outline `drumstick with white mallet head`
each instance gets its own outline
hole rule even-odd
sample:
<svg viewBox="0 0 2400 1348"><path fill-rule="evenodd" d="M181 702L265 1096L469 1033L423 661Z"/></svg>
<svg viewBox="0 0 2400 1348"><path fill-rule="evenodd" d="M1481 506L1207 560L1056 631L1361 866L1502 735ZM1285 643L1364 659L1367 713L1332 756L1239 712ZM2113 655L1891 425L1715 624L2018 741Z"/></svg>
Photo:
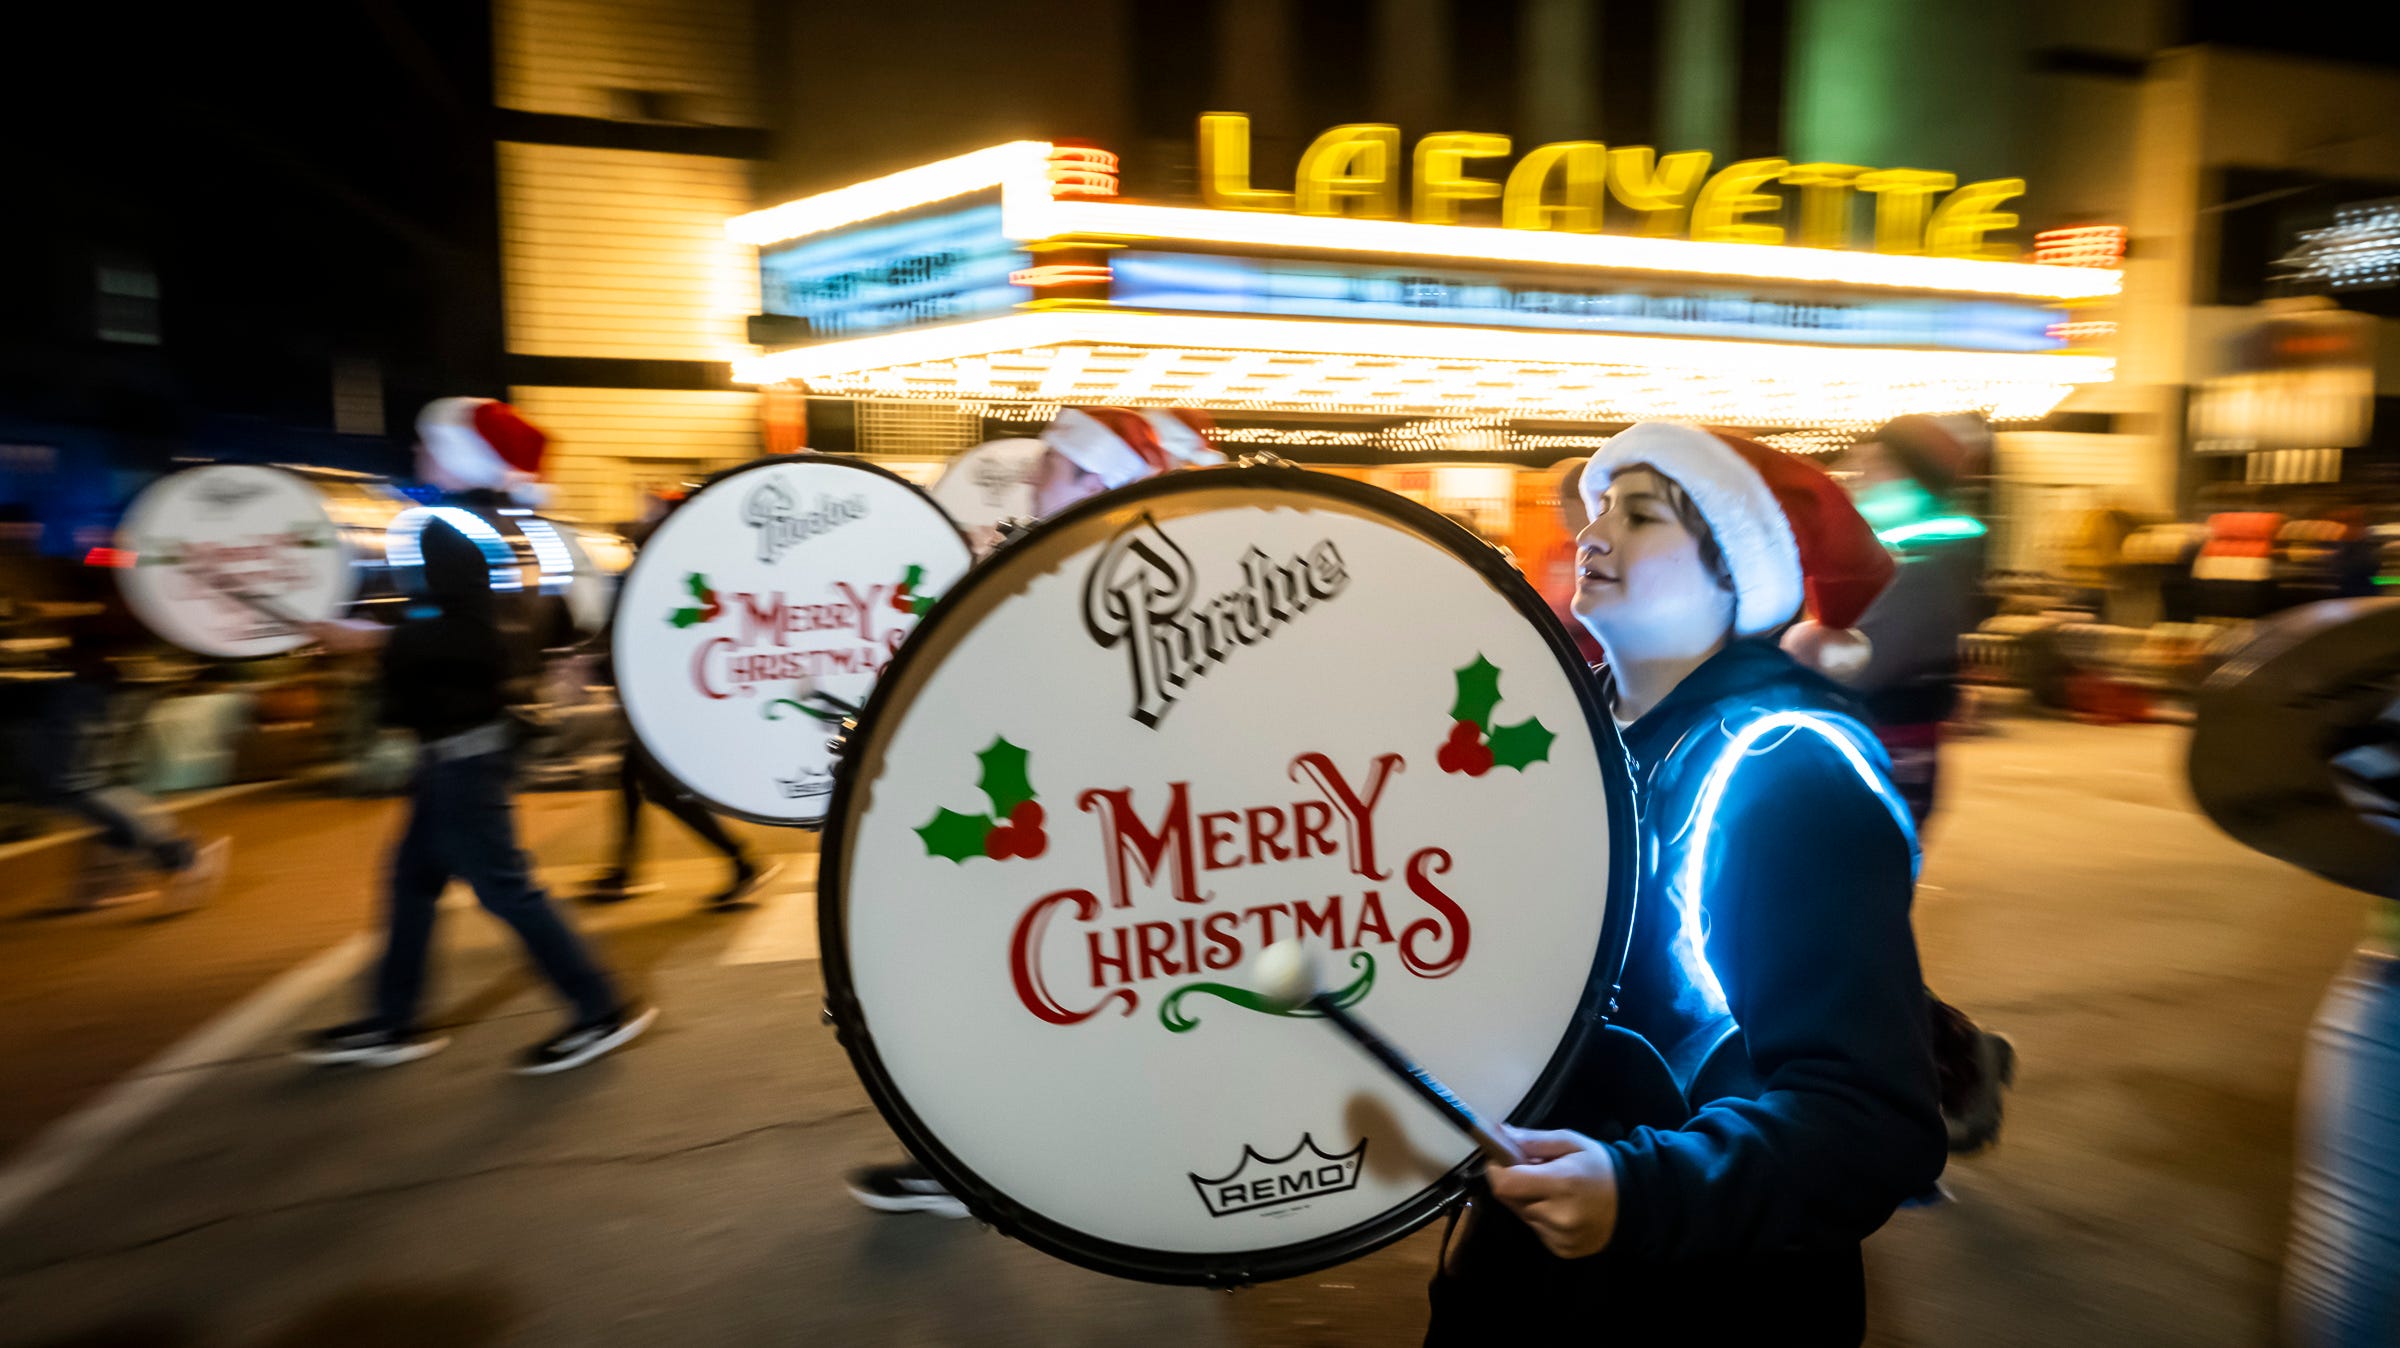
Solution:
<svg viewBox="0 0 2400 1348"><path fill-rule="evenodd" d="M1282 1010L1306 1009L1330 1022L1476 1143L1488 1159L1506 1165L1523 1165L1530 1159L1515 1143L1421 1067L1413 1063L1383 1037L1337 1003L1319 985L1313 956L1300 941L1288 939L1271 944L1259 954L1254 970L1261 995Z"/></svg>

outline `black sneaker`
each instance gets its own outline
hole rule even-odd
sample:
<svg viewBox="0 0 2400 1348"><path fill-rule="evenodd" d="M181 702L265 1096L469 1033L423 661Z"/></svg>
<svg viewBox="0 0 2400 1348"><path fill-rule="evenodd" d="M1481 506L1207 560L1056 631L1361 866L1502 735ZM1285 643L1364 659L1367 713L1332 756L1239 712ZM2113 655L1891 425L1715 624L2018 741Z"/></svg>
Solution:
<svg viewBox="0 0 2400 1348"><path fill-rule="evenodd" d="M706 902L710 907L718 909L731 909L751 906L752 898L782 870L782 863L771 863L762 869L753 867L746 861L739 864L733 882L724 889L709 896Z"/></svg>
<svg viewBox="0 0 2400 1348"><path fill-rule="evenodd" d="M581 1066L631 1041L649 1027L658 1015L656 1008L628 1005L603 1020L575 1024L527 1050L520 1058L516 1073L527 1075L556 1073Z"/></svg>
<svg viewBox="0 0 2400 1348"><path fill-rule="evenodd" d="M1944 1107L1944 1117L1951 1154L1972 1156L1996 1142L2003 1122L2003 1093L2014 1085L2017 1063L2013 1042L2000 1033L1978 1030L1969 1052L1973 1071L1955 1100Z"/></svg>
<svg viewBox="0 0 2400 1348"><path fill-rule="evenodd" d="M890 1213L922 1212L947 1218L964 1218L970 1215L964 1204L914 1161L863 1168L850 1173L845 1183L849 1193L861 1204L873 1210Z"/></svg>
<svg viewBox="0 0 2400 1348"><path fill-rule="evenodd" d="M371 1067L390 1067L423 1058L441 1050L448 1044L447 1038L416 1031L396 1030L377 1020L363 1020L329 1028L306 1036L293 1055L301 1061L317 1065L355 1065Z"/></svg>

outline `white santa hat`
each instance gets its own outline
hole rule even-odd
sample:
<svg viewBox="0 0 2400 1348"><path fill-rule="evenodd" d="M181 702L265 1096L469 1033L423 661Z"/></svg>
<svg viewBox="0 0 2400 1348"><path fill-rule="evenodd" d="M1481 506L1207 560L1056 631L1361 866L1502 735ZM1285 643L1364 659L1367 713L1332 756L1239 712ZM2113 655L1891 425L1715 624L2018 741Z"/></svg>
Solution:
<svg viewBox="0 0 2400 1348"><path fill-rule="evenodd" d="M1830 676L1845 677L1864 668L1871 646L1855 624L1896 572L1896 564L1842 488L1814 464L1727 432L1674 422L1645 422L1611 438L1585 467L1580 488L1587 508L1597 515L1601 495L1619 471L1645 464L1680 486L1706 522L1731 575L1736 601L1734 631L1745 638L1769 634L1807 613L1783 638L1784 649Z"/></svg>
<svg viewBox="0 0 2400 1348"><path fill-rule="evenodd" d="M496 489L531 481L539 473L548 436L505 403L485 398L456 397L433 400L421 410L416 425L419 439L443 472L469 488Z"/></svg>
<svg viewBox="0 0 2400 1348"><path fill-rule="evenodd" d="M1214 428L1204 413L1188 409L1154 409L1143 411L1113 407L1063 408L1041 435L1042 442L1114 489L1176 467L1222 463L1226 457L1208 444L1208 432Z"/></svg>

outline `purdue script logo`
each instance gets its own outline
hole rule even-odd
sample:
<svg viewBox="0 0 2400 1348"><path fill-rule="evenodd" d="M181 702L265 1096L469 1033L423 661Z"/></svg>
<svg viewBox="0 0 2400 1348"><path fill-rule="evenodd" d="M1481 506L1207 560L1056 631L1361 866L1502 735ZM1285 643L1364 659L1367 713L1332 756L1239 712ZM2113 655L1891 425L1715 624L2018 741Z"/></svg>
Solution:
<svg viewBox="0 0 2400 1348"><path fill-rule="evenodd" d="M862 518L869 512L865 494L836 498L820 494L813 509L798 513L792 491L773 479L760 482L743 500L743 519L756 533L759 562L772 565L788 549L840 526Z"/></svg>
<svg viewBox="0 0 2400 1348"><path fill-rule="evenodd" d="M1343 562L1331 539L1322 539L1305 553L1278 564L1254 545L1242 557L1240 586L1204 599L1198 597L1198 579L1189 555L1145 512L1120 530L1102 550L1086 578L1083 613L1089 635L1102 648L1125 645L1134 688L1130 716L1153 728L1193 683L1241 647L1261 642L1316 604L1339 595L1349 580Z"/></svg>
<svg viewBox="0 0 2400 1348"><path fill-rule="evenodd" d="M1350 1151L1337 1155L1325 1152L1305 1133L1298 1144L1281 1158L1268 1158L1246 1144L1237 1167L1227 1174L1214 1179L1187 1173L1212 1217L1223 1217L1353 1190L1361 1174L1366 1141L1363 1137Z"/></svg>
<svg viewBox="0 0 2400 1348"><path fill-rule="evenodd" d="M267 495L271 488L267 482L220 478L200 483L196 490L197 497L210 508L221 511L228 510Z"/></svg>

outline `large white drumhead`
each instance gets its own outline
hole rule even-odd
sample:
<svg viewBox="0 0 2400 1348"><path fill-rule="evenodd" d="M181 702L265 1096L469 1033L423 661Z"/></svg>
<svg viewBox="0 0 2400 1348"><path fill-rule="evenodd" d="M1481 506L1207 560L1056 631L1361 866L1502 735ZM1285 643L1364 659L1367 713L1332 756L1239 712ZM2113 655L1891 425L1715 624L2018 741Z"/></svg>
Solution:
<svg viewBox="0 0 2400 1348"><path fill-rule="evenodd" d="M1541 1085L1596 976L1614 977L1603 934L1626 917L1611 822L1628 818L1621 762L1561 634L1540 624L1539 599L1487 548L1429 514L1378 490L1292 469L1212 469L1102 497L1002 549L913 640L859 731L829 835L821 910L833 999L869 1088L908 1140L992 1216L1057 1254L1129 1275L1195 1282L1289 1275L1373 1248L1431 1215L1473 1146L1323 1020L1276 1015L1259 1004L1252 964L1266 942L1299 933L1356 1012L1483 1111L1505 1116Z"/></svg>
<svg viewBox="0 0 2400 1348"><path fill-rule="evenodd" d="M714 807L761 822L813 825L823 817L831 792L833 762L826 743L834 732L813 692L858 705L923 613L965 573L971 557L957 529L925 495L894 475L853 462L810 456L761 462L720 476L677 508L653 533L622 582L611 641L620 698L644 750L676 781Z"/></svg>
<svg viewBox="0 0 2400 1348"><path fill-rule="evenodd" d="M221 658L256 658L294 650L308 639L297 623L332 619L341 613L356 587L350 555L315 488L295 475L259 465L202 466L162 477L136 496L119 526L118 547L132 554L131 564L118 572L121 591L134 615L160 637L197 654Z"/></svg>

